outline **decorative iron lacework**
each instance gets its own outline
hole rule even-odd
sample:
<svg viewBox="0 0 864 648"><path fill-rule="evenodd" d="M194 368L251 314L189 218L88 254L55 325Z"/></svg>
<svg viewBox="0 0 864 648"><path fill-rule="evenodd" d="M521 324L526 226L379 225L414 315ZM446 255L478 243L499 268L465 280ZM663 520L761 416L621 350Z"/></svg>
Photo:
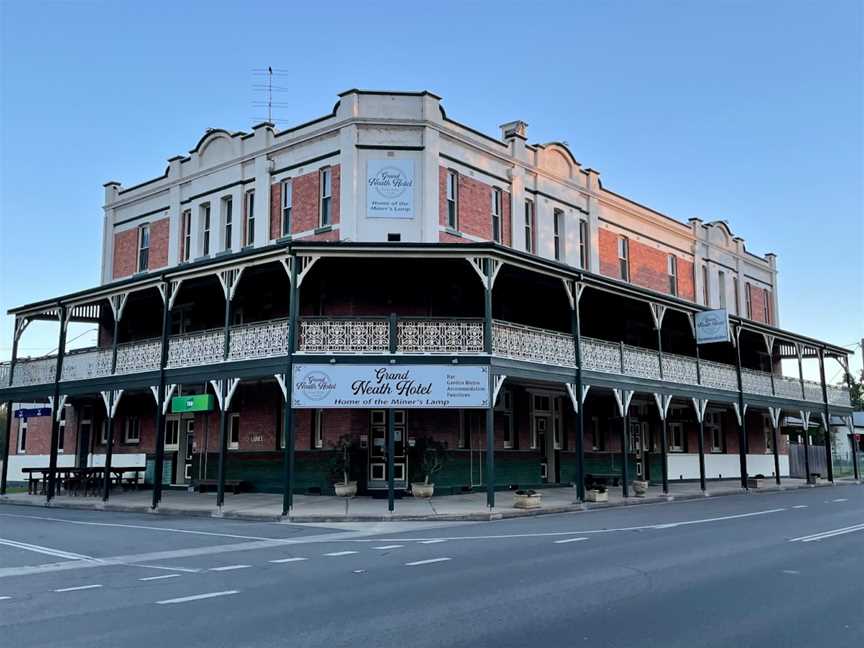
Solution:
<svg viewBox="0 0 864 648"><path fill-rule="evenodd" d="M562 366L575 366L575 354L574 341L571 335L548 330L530 327L496 320L493 324L493 353L500 356L541 363Z"/></svg>
<svg viewBox="0 0 864 648"><path fill-rule="evenodd" d="M173 336L169 338L168 358L167 367L171 368L204 365L223 362L224 338L222 329L210 330Z"/></svg>
<svg viewBox="0 0 864 648"><path fill-rule="evenodd" d="M581 337L581 352L584 369L607 373L621 374L622 372L620 353L620 345L615 343L585 337Z"/></svg>
<svg viewBox="0 0 864 648"><path fill-rule="evenodd" d="M700 367L701 381L703 386L724 390L733 391L738 391L737 374L735 367L711 361L700 360Z"/></svg>
<svg viewBox="0 0 864 648"><path fill-rule="evenodd" d="M8 384L10 367L10 363L4 363L0 365L0 387L6 387Z"/></svg>
<svg viewBox="0 0 864 648"><path fill-rule="evenodd" d="M820 383L805 380L804 384L805 394L805 400L810 401L816 401L821 402L823 399L822 388ZM850 403L848 389L845 387L839 390L845 393L846 404ZM834 402L830 400L832 387L828 386L829 394L829 402Z"/></svg>
<svg viewBox="0 0 864 648"><path fill-rule="evenodd" d="M389 320L372 318L342 319L320 318L304 318L300 320L299 350L303 352L334 353L389 353Z"/></svg>
<svg viewBox="0 0 864 648"><path fill-rule="evenodd" d="M116 374L126 374L158 370L161 358L161 339L152 339L119 344L117 350Z"/></svg>
<svg viewBox="0 0 864 648"><path fill-rule="evenodd" d="M67 381L82 380L110 375L112 354L111 349L89 349L91 350L71 352L64 356L61 374L61 381Z"/></svg>
<svg viewBox="0 0 864 648"><path fill-rule="evenodd" d="M698 381L697 364L695 358L689 358L684 356L669 354L664 354L662 359L663 365L663 377L665 381L693 385L699 385Z"/></svg>
<svg viewBox="0 0 864 648"><path fill-rule="evenodd" d="M623 350L624 366L624 373L629 376L660 380L660 371L659 356L656 351L629 346L625 346Z"/></svg>
<svg viewBox="0 0 864 648"><path fill-rule="evenodd" d="M742 381L743 391L747 393L753 393L763 395L771 395L771 378L769 373L746 369L742 369Z"/></svg>
<svg viewBox="0 0 864 648"><path fill-rule="evenodd" d="M56 356L52 357L32 360L16 360L15 364L14 379L14 386L21 386L53 383L55 379L56 367Z"/></svg>
<svg viewBox="0 0 864 648"><path fill-rule="evenodd" d="M850 406L851 402L850 394L847 387L843 386L837 387L839 386L828 385L827 390L828 402L831 404Z"/></svg>
<svg viewBox="0 0 864 648"><path fill-rule="evenodd" d="M419 318L415 319L399 319L397 323L397 351L405 353L482 353L484 349L483 321L476 319L442 319Z"/></svg>
<svg viewBox="0 0 864 648"><path fill-rule="evenodd" d="M786 398L801 400L802 396L801 384L799 380L788 377L780 376L775 376L775 392L776 396Z"/></svg>
<svg viewBox="0 0 864 648"><path fill-rule="evenodd" d="M229 360L246 360L267 357L285 355L289 354L289 325L287 319L279 319L231 327L229 342Z"/></svg>

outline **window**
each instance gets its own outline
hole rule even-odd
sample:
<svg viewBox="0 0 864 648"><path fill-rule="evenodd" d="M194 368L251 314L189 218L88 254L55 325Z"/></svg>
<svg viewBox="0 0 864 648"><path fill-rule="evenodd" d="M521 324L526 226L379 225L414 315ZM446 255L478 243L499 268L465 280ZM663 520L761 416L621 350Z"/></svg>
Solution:
<svg viewBox="0 0 864 648"><path fill-rule="evenodd" d="M482 438L483 431L481 424L480 413L475 410L460 410L459 429L457 444L460 449L467 449L471 447L472 440L476 438Z"/></svg>
<svg viewBox="0 0 864 648"><path fill-rule="evenodd" d="M724 452L724 439L722 423L722 412L706 412L704 421L706 431L711 443L711 452L720 453Z"/></svg>
<svg viewBox="0 0 864 648"><path fill-rule="evenodd" d="M764 289L763 308L763 321L766 323L770 323L770 306L769 308L770 292L766 289Z"/></svg>
<svg viewBox="0 0 864 648"><path fill-rule="evenodd" d="M102 422L100 432L100 441L101 445L107 445L108 437L108 423L107 419L102 419Z"/></svg>
<svg viewBox="0 0 864 648"><path fill-rule="evenodd" d="M291 215L293 200L293 185L290 179L282 180L281 187L281 234L283 237L291 235Z"/></svg>
<svg viewBox="0 0 864 648"><path fill-rule="evenodd" d="M129 444L138 444L140 441L140 419L136 416L126 417L124 431L124 443Z"/></svg>
<svg viewBox="0 0 864 648"><path fill-rule="evenodd" d="M492 193L491 217L492 223L492 237L494 242L501 243L502 237L502 223L501 218L502 196L501 190L497 188L493 188Z"/></svg>
<svg viewBox="0 0 864 648"><path fill-rule="evenodd" d="M530 200L525 200L524 217L525 245L526 252L535 253L534 238L534 203Z"/></svg>
<svg viewBox="0 0 864 648"><path fill-rule="evenodd" d="M316 449L320 449L324 447L324 443L323 422L324 414L323 410L318 409L313 410L312 423L312 447Z"/></svg>
<svg viewBox="0 0 864 648"><path fill-rule="evenodd" d="M553 232L554 254L554 258L557 260L561 260L563 255L563 230L564 226L563 219L564 215L562 211L556 209L553 213Z"/></svg>
<svg viewBox="0 0 864 648"><path fill-rule="evenodd" d="M630 277L629 266L629 240L625 237L619 237L618 242L619 274L620 278L625 281L629 281Z"/></svg>
<svg viewBox="0 0 864 648"><path fill-rule="evenodd" d="M774 442L773 428L770 417L767 415L763 415L763 423L764 445L766 453L773 453L773 440Z"/></svg>
<svg viewBox="0 0 864 648"><path fill-rule="evenodd" d="M222 199L222 212L224 215L224 250L229 251L232 247L232 229L233 225L232 221L233 217L233 198L229 196Z"/></svg>
<svg viewBox="0 0 864 648"><path fill-rule="evenodd" d="M189 261L191 250L191 210L184 210L181 219L181 261Z"/></svg>
<svg viewBox="0 0 864 648"><path fill-rule="evenodd" d="M670 445L669 450L671 452L684 452L684 437L683 424L679 422L671 422L668 424L669 440Z"/></svg>
<svg viewBox="0 0 864 648"><path fill-rule="evenodd" d="M66 418L66 408L65 405L60 414L60 420L58 424L58 452L63 452L65 447Z"/></svg>
<svg viewBox="0 0 864 648"><path fill-rule="evenodd" d="M589 260L588 253L589 246L588 233L588 223L586 220L580 219L579 224L580 244L580 267L583 269L587 269Z"/></svg>
<svg viewBox="0 0 864 648"><path fill-rule="evenodd" d="M495 405L496 419L503 420L504 424L503 426L504 432L503 447L507 449L511 449L515 447L515 440L512 411L512 392L509 390L502 390L497 404Z"/></svg>
<svg viewBox="0 0 864 648"><path fill-rule="evenodd" d="M733 276L734 305L734 314L739 316L740 312L740 296L739 281L737 276Z"/></svg>
<svg viewBox="0 0 864 648"><path fill-rule="evenodd" d="M202 226L202 255L207 257L210 253L210 242L211 220L211 208L209 203L201 205L200 211Z"/></svg>
<svg viewBox="0 0 864 648"><path fill-rule="evenodd" d="M235 450L239 448L240 430L240 414L231 414L228 444L228 449Z"/></svg>
<svg viewBox="0 0 864 648"><path fill-rule="evenodd" d="M669 291L671 295L678 295L677 280L677 258L674 254L670 254L667 258L667 268L669 287Z"/></svg>
<svg viewBox="0 0 864 648"><path fill-rule="evenodd" d="M322 227L331 225L331 204L332 182L332 171L330 167L325 167L320 170L320 224Z"/></svg>
<svg viewBox="0 0 864 648"><path fill-rule="evenodd" d="M138 256L137 271L142 272L147 270L149 266L150 227L150 224L144 224L138 227Z"/></svg>
<svg viewBox="0 0 864 648"><path fill-rule="evenodd" d="M19 419L17 453L22 454L26 452L26 443L28 428L28 420L24 418Z"/></svg>
<svg viewBox="0 0 864 648"><path fill-rule="evenodd" d="M447 216L447 227L454 230L458 230L458 177L455 171L447 171L446 188Z"/></svg>
<svg viewBox="0 0 864 648"><path fill-rule="evenodd" d="M746 313L747 318L752 319L752 308L751 285L747 282L745 285Z"/></svg>
<svg viewBox="0 0 864 648"><path fill-rule="evenodd" d="M709 273L707 265L703 265L702 268L703 297L703 302L706 307L710 307L709 277Z"/></svg>
<svg viewBox="0 0 864 648"><path fill-rule="evenodd" d="M726 298L726 278L725 272L721 270L722 271L718 271L718 304L720 309L725 309L727 301Z"/></svg>
<svg viewBox="0 0 864 648"><path fill-rule="evenodd" d="M249 246L254 245L255 227L254 198L255 200L254 190L246 191L245 198L245 216L244 239L244 246Z"/></svg>
<svg viewBox="0 0 864 648"><path fill-rule="evenodd" d="M179 449L179 432L180 420L175 418L167 420L166 424L164 446L166 450L175 450Z"/></svg>
<svg viewBox="0 0 864 648"><path fill-rule="evenodd" d="M591 422L591 430L592 450L597 451L606 451L606 439L605 430L602 429L600 425L600 421L598 417L592 417Z"/></svg>

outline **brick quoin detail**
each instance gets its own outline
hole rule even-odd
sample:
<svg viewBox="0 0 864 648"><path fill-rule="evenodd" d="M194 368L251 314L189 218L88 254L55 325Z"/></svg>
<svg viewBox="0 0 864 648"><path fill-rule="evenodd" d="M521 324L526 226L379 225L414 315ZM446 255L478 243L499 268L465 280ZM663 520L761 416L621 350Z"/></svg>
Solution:
<svg viewBox="0 0 864 648"><path fill-rule="evenodd" d="M291 230L292 234L313 230L319 226L320 210L320 168L314 171L292 179L292 222ZM341 181L341 173L339 164L331 167L331 224L340 223L340 205L339 196Z"/></svg>
<svg viewBox="0 0 864 648"><path fill-rule="evenodd" d="M458 230L464 234L492 241L492 186L464 175L457 173L457 220ZM502 231L502 245L512 246L511 219L511 196L509 192L502 190L502 207L501 211ZM439 170L439 223L443 226L447 226L447 211L446 188L448 168L441 166ZM441 232L439 240L443 242L471 242L467 239L458 237Z"/></svg>

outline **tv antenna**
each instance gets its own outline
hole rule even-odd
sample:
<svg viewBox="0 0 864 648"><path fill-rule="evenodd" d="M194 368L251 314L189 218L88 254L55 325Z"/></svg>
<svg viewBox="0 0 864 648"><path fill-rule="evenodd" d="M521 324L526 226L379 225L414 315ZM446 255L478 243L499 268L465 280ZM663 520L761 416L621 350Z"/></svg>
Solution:
<svg viewBox="0 0 864 648"><path fill-rule="evenodd" d="M274 102L273 97L274 92L278 94L289 91L289 88L278 85L279 78L288 76L290 71L281 69L273 69L271 65L266 68L252 69L253 81L252 89L254 93L261 93L261 97L256 96L251 105L256 108L266 108L267 113L266 122L287 121L273 117L273 108L290 107L290 103L278 101ZM259 122L265 120L255 116L254 121ZM278 84L273 84L275 76Z"/></svg>

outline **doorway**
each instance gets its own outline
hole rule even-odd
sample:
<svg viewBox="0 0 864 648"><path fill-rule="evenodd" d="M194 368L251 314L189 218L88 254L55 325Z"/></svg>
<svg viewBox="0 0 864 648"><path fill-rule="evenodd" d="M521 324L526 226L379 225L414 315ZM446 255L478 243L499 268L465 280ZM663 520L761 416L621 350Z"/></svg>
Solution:
<svg viewBox="0 0 864 648"><path fill-rule="evenodd" d="M533 447L541 453L540 474L541 483L560 483L560 454L562 443L561 396L547 393L531 393L531 428Z"/></svg>
<svg viewBox="0 0 864 648"><path fill-rule="evenodd" d="M368 477L367 486L368 490L384 490L388 489L387 454L387 410L370 410L370 442L368 446ZM393 440L394 444L393 470L394 488L402 490L407 489L408 463L406 444L407 421L405 410L394 410Z"/></svg>
<svg viewBox="0 0 864 648"><path fill-rule="evenodd" d="M647 422L630 420L629 426L630 442L630 452L634 454L635 458L635 475L637 480L642 480L646 481L650 480L649 456L649 430Z"/></svg>

